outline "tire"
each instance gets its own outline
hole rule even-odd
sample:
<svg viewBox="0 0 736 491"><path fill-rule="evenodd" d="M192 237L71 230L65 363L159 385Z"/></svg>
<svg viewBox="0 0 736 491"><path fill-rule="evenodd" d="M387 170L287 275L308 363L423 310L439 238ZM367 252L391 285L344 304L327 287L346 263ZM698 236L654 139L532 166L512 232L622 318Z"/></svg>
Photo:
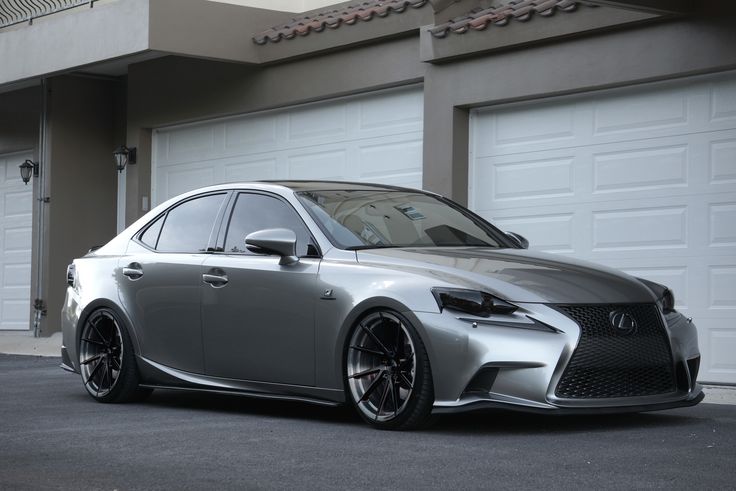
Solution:
<svg viewBox="0 0 736 491"><path fill-rule="evenodd" d="M430 364L424 345L416 330L405 317L396 312L388 310L376 310L367 314L353 327L345 352L345 383L347 396L361 417L372 426L379 429L396 430L407 430L425 427L433 421L431 414L434 396Z"/></svg>
<svg viewBox="0 0 736 491"><path fill-rule="evenodd" d="M79 343L79 361L83 384L89 395L98 402L107 403L119 403L139 401L150 395L153 390L139 387L139 379L135 357L130 337L122 322L114 311L108 308L101 308L90 314L84 322Z"/></svg>

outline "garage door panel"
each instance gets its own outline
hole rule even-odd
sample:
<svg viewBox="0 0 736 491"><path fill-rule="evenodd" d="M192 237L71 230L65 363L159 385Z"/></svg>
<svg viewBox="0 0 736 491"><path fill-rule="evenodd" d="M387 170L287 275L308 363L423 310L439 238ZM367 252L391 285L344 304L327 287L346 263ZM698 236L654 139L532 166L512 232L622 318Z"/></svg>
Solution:
<svg viewBox="0 0 736 491"><path fill-rule="evenodd" d="M334 150L314 151L310 153L299 153L287 156L288 166L288 179L336 179L345 174L348 152L346 149L336 149Z"/></svg>
<svg viewBox="0 0 736 491"><path fill-rule="evenodd" d="M710 304L707 308L714 309L723 309L736 310L736 266L727 265L721 266L710 266L708 271L709 275L709 296Z"/></svg>
<svg viewBox="0 0 736 491"><path fill-rule="evenodd" d="M226 121L224 124L224 155L240 154L244 151L251 153L274 151L277 147L278 133L278 117L266 115L260 118L255 118Z"/></svg>
<svg viewBox="0 0 736 491"><path fill-rule="evenodd" d="M699 322L698 327L704 326L706 336L701 336L700 343L701 347L707 349L707 355L705 369L716 377L725 380L729 380L736 376L736 359L733 355L736 351L736 331L732 329L713 327L720 324L715 321L707 320L704 322Z"/></svg>
<svg viewBox="0 0 736 491"><path fill-rule="evenodd" d="M691 113L688 101L690 91L668 91L650 90L634 95L609 97L594 103L593 135L598 136L605 136L615 133L617 139L626 138L626 133L639 133L643 130L650 132L663 130L669 133L686 130L691 118Z"/></svg>
<svg viewBox="0 0 736 491"><path fill-rule="evenodd" d="M687 248L688 210L686 205L678 206L658 206L642 208L626 208L592 212L592 251L633 250Z"/></svg>
<svg viewBox="0 0 736 491"><path fill-rule="evenodd" d="M423 95L419 90L409 94L405 93L390 93L381 98L368 101L357 102L359 114L358 120L359 124L358 128L361 133L360 137L368 137L385 134L387 130L394 134L413 132L421 129L423 122Z"/></svg>
<svg viewBox="0 0 736 491"><path fill-rule="evenodd" d="M688 172L688 144L676 144L638 150L629 150L601 153L593 155L594 192L626 192L639 189L659 189L666 187L687 186Z"/></svg>
<svg viewBox="0 0 736 491"><path fill-rule="evenodd" d="M711 247L736 247L736 201L728 202L711 203L709 206L709 238Z"/></svg>
<svg viewBox="0 0 736 491"><path fill-rule="evenodd" d="M401 174L421 174L422 139L416 137L409 139L402 139L398 141L390 142L385 140L359 145L357 150L359 169L359 177L364 180L384 175Z"/></svg>
<svg viewBox="0 0 736 491"><path fill-rule="evenodd" d="M736 273L736 73L683 84L660 85L491 110L477 110L471 114L471 155L469 195L471 207L504 229L519 232L530 240L531 248L567 255L608 265L669 286L675 291L678 308L694 318L700 333L703 358L702 380L736 383ZM555 134L552 119L560 120L559 132Z"/></svg>
<svg viewBox="0 0 736 491"><path fill-rule="evenodd" d="M5 218L17 218L21 219L25 218L30 219L32 212L32 194L25 190L15 192L9 191L4 194L2 216Z"/></svg>
<svg viewBox="0 0 736 491"><path fill-rule="evenodd" d="M562 104L558 102L539 102L533 105L512 106L504 109L479 110L472 115L473 137L472 147L478 157L555 149L639 140L642 133L646 133L648 139L732 129L736 123L736 104L732 99L736 84L730 79L722 82L693 84L689 87L676 87L658 86L632 94L617 92L577 97Z"/></svg>
<svg viewBox="0 0 736 491"><path fill-rule="evenodd" d="M205 167L201 165L170 166L164 170L162 186L163 194L168 197L172 197L187 191L198 187L210 185L215 183L215 170L212 164Z"/></svg>
<svg viewBox="0 0 736 491"><path fill-rule="evenodd" d="M259 159L249 160L244 162L240 161L232 163L224 163L224 182L233 182L247 180L260 180L277 179L277 158L257 158Z"/></svg>
<svg viewBox="0 0 736 491"><path fill-rule="evenodd" d="M306 139L311 145L316 141L330 142L336 139L344 139L347 135L348 128L347 115L347 104L340 102L312 106L286 114L287 126L286 141L294 145L302 145Z"/></svg>
<svg viewBox="0 0 736 491"><path fill-rule="evenodd" d="M476 157L517 153L531 150L555 148L563 148L572 144L575 140L576 129L575 124L576 120L574 107L563 107L541 104L537 107L528 107L521 109L510 109L497 111L485 118L480 118L474 121L475 135L473 146Z"/></svg>
<svg viewBox="0 0 736 491"><path fill-rule="evenodd" d="M318 103L266 113L239 116L213 121L155 130L153 140L152 201L154 205L178 194L204 185L239 180L276 179L313 179L364 180L421 187L422 154L423 96L421 88L411 87L362 96L355 98Z"/></svg>
<svg viewBox="0 0 736 491"><path fill-rule="evenodd" d="M470 171L469 193L471 202L480 210L514 208L521 206L546 206L564 203L603 203L620 199L651 198L670 199L736 191L736 180L729 180L731 168L736 166L729 160L731 148L725 146L721 152L712 152L713 143L732 145L732 140L723 140L724 135L736 137L736 131L724 132L720 131L687 136L647 139L638 142L612 143L600 145L474 158ZM711 168L707 173L703 171L704 166Z"/></svg>
<svg viewBox="0 0 736 491"><path fill-rule="evenodd" d="M711 142L709 154L710 172L710 182L715 185L721 185L736 184L736 136L730 138L720 139Z"/></svg>
<svg viewBox="0 0 736 491"><path fill-rule="evenodd" d="M726 125L731 128L736 122L736 81L731 77L719 81L713 82L710 86L710 103L709 108L711 122L715 125Z"/></svg>

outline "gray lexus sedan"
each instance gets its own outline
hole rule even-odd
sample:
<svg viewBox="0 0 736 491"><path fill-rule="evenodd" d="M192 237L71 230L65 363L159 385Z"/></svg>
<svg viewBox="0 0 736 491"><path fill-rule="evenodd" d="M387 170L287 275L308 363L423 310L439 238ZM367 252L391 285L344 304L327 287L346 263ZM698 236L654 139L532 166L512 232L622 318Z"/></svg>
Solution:
<svg viewBox="0 0 736 491"><path fill-rule="evenodd" d="M527 241L519 235L501 232L485 220L440 195L389 186L339 182L284 181L229 184L194 190L159 205L107 244L74 261L67 270L68 287L63 312L63 368L80 374L88 395L99 402L124 402L143 398L157 388L195 390L304 401L325 405L351 404L366 422L381 429L407 429L425 426L435 414L492 408L560 414L646 411L696 405L704 396L696 381L700 358L695 325L674 309L674 296L666 287L598 265L525 250Z"/></svg>

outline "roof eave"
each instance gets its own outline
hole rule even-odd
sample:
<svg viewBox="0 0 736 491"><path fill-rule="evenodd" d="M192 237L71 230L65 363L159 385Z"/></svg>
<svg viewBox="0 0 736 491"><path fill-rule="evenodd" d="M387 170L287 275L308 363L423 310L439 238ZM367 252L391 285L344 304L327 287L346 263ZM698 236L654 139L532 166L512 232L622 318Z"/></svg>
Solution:
<svg viewBox="0 0 736 491"><path fill-rule="evenodd" d="M461 34L449 33L440 39L431 33L434 26L426 26L421 29L420 55L422 61L435 64L448 62L458 59L482 55L491 52L523 47L542 42L589 34L596 31L622 27L644 22L648 22L661 18L658 14L625 9L603 7L591 8L582 6L573 13L558 12L550 17L542 18L531 17L528 21L509 20L505 26L488 25L482 30L469 30Z"/></svg>

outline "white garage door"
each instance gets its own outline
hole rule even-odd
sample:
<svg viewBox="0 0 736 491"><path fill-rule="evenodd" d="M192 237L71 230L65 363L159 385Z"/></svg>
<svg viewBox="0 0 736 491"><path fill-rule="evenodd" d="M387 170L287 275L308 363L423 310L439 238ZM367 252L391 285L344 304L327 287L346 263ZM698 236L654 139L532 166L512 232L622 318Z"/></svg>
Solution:
<svg viewBox="0 0 736 491"><path fill-rule="evenodd" d="M33 156L29 153L0 154L0 330L28 330L30 326L30 300L32 221L32 185L24 185L20 177L19 165Z"/></svg>
<svg viewBox="0 0 736 491"><path fill-rule="evenodd" d="M324 179L374 182L420 188L422 177L423 94L420 88L387 91L359 97L317 103L288 109L163 129L155 130L152 178L152 200L155 205L182 192L206 185L225 182L270 179Z"/></svg>
<svg viewBox="0 0 736 491"><path fill-rule="evenodd" d="M469 193L471 207L504 229L516 231L528 237L533 248L595 261L668 285L676 294L678 309L693 317L698 327L702 359L700 380L715 382L736 383L736 74L686 80L678 84L642 86L630 89L473 112Z"/></svg>

